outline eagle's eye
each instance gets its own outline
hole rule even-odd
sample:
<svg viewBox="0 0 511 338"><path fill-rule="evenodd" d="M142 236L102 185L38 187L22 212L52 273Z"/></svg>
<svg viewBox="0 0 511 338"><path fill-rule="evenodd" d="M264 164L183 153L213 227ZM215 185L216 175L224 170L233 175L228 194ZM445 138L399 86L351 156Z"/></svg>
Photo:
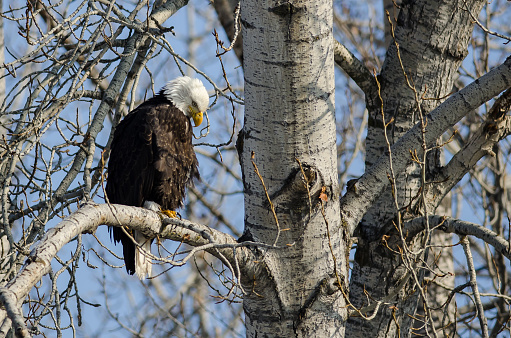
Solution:
<svg viewBox="0 0 511 338"><path fill-rule="evenodd" d="M198 106L196 102L194 101L192 101L192 105L194 108L198 108Z"/></svg>

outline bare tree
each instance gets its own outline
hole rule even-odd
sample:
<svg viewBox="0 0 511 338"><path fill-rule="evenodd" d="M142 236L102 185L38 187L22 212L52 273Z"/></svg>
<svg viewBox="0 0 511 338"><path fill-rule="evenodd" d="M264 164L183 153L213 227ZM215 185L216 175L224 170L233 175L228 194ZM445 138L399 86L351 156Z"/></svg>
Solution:
<svg viewBox="0 0 511 338"><path fill-rule="evenodd" d="M65 334L105 335L87 323L94 316L105 328L136 336L379 336L467 336L476 332L486 338L509 332L509 281L510 237L508 168L511 94L510 34L504 20L511 10L501 0L488 4L478 1L447 2L426 0L385 3L386 13L373 10L371 2L347 5L326 0L266 1L216 1L210 8L197 1L187 12L188 30L175 15L188 1L172 0L129 2L99 0L55 3L37 0L3 5L0 24L5 48L1 80L7 89L2 97L1 181L2 227L0 335ZM191 189L180 219L170 219L144 209L104 203L104 190L112 131L125 114L169 79L183 73L203 78L213 99L206 129L196 131L196 147L203 179ZM119 250L109 243L104 228L122 224L159 240L151 257L157 273L143 284L123 274ZM196 14L206 21L196 32ZM4 33L16 30L18 37Z"/></svg>

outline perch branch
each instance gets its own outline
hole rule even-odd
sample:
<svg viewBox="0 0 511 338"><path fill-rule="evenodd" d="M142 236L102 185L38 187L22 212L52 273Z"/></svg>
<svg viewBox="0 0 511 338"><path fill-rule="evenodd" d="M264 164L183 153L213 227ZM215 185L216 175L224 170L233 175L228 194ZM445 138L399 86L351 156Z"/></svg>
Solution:
<svg viewBox="0 0 511 338"><path fill-rule="evenodd" d="M231 236L202 225L183 220L173 219L162 219L158 213L146 209L121 205L93 204L88 204L73 213L53 228L49 229L39 243L34 247L18 275L6 285L6 289L12 293L11 297L14 304L20 304L32 288L50 269L52 260L61 248L78 235L84 233L94 233L99 225L118 226L122 225L134 230L140 231L146 235L153 238L158 235L162 238L168 238L185 242L190 245L197 247L203 246L203 249L218 257L220 256L231 264L238 264L244 273L250 272L253 268L253 257L250 251L246 247L251 245L258 246L258 243L239 243ZM0 322L3 326L6 320L11 321L5 309L0 309Z"/></svg>

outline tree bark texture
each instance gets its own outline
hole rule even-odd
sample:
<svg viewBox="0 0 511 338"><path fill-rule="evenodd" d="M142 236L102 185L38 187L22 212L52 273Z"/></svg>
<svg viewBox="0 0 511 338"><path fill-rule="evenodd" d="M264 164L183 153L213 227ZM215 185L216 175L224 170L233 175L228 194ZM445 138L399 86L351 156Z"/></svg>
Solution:
<svg viewBox="0 0 511 338"><path fill-rule="evenodd" d="M381 100L377 97L368 97L369 125L366 143L366 166L370 167L387 149L383 126L394 119L387 129L390 145L395 142L420 120L420 113L426 114L439 105L452 90L457 71L467 53L467 47L473 28L473 23L469 11L477 17L484 3L480 1L444 1L420 0L403 2L394 32L395 38L387 52L386 59L378 79L381 89ZM389 188L366 214L359 227L360 242L357 249L351 283L351 301L359 307L366 304L365 291L377 300L395 291L406 271L399 256L390 252L380 241L383 235L393 228L392 222L396 214L396 208ZM365 336L386 337L409 336L418 299L418 294L411 281L397 294L394 302L383 307L373 321L350 317L347 332L354 337ZM421 171L415 166L395 175L396 188L399 207L416 204L418 191L421 185ZM428 156L428 170L433 170L440 165L438 153L430 152ZM427 205L428 213L433 213L438 205ZM415 211L407 208L408 216L413 217ZM426 257L417 255L416 262ZM386 117L383 122L381 106ZM410 86L415 86L415 92Z"/></svg>
<svg viewBox="0 0 511 338"><path fill-rule="evenodd" d="M337 286L345 287L343 276L347 276L346 244L348 235L340 225L334 106L334 76L332 22L332 0L302 0L279 3L272 1L243 1L241 9L245 79L245 121L237 142L242 168L245 193L245 230L241 240L251 240L275 245L281 249L258 250L260 268L257 274L244 277L244 309L246 316L247 337L265 336L270 337L343 337L347 313L344 295Z"/></svg>

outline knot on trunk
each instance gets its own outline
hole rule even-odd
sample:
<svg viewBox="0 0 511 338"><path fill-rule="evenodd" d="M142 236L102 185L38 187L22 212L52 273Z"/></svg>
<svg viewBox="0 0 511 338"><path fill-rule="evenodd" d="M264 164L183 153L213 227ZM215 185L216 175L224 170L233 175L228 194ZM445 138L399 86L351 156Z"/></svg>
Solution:
<svg viewBox="0 0 511 338"><path fill-rule="evenodd" d="M322 190L322 184L323 180L320 173L317 168L306 163L301 163L298 167L293 169L291 173L285 181L283 186L275 193L270 198L277 209L290 209L294 211L294 214L307 214L318 204L320 194Z"/></svg>
<svg viewBox="0 0 511 338"><path fill-rule="evenodd" d="M268 11L277 15L281 17L289 17L298 12L304 9L300 7L297 7L292 3L288 1L285 1L280 3L273 7L268 8Z"/></svg>

